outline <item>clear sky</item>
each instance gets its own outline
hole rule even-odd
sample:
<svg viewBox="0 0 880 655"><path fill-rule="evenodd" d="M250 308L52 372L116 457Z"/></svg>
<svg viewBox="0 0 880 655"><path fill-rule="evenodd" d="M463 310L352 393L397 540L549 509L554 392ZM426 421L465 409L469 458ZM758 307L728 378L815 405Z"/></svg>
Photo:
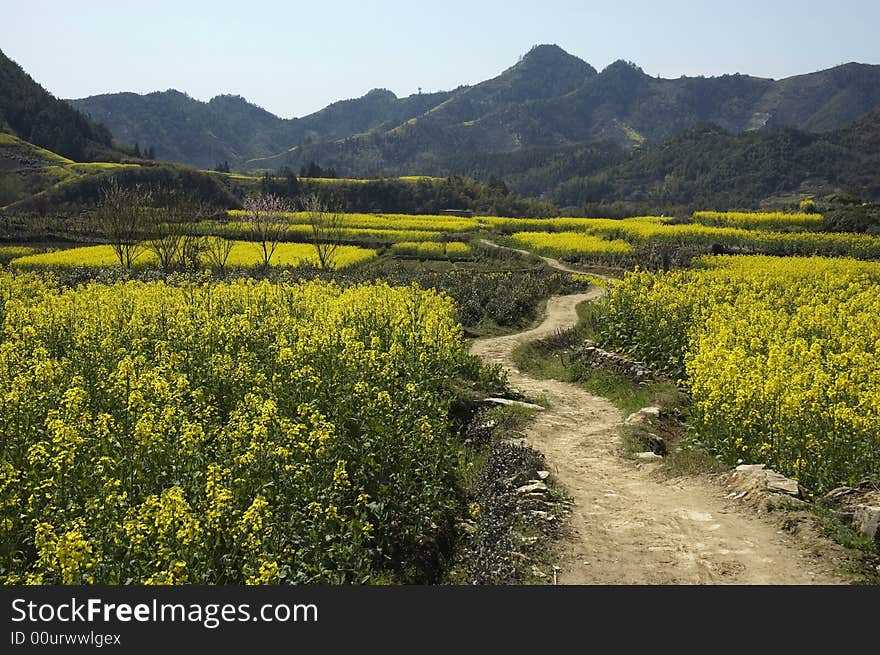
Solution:
<svg viewBox="0 0 880 655"><path fill-rule="evenodd" d="M600 69L619 58L636 62L649 74L670 77L740 73L777 78L823 69L850 61L880 64L880 0L728 0L724 2L615 0L577 2L572 0L440 0L429 4L411 0L311 0L307 2L264 0L0 0L0 48L57 97L70 98L119 91L145 92L175 88L203 101L223 92L237 94L283 117L303 116L339 99L358 97L374 87L388 88L400 96L422 91L445 90L487 79L510 67L534 44L554 43Z"/></svg>

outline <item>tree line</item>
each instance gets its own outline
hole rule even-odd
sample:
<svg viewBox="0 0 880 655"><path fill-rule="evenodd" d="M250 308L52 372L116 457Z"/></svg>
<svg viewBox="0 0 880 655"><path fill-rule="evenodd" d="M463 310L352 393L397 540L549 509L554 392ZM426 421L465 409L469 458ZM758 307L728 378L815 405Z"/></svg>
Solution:
<svg viewBox="0 0 880 655"><path fill-rule="evenodd" d="M163 271L184 270L200 270L205 262L221 273L225 272L234 244L233 240L220 235L204 234L199 224L212 215L212 208L190 192L159 187L124 186L114 177L101 191L100 200L93 214L93 226L112 248L120 266L130 270L143 252L151 252ZM280 195L260 192L249 195L243 202L243 215L238 219L246 225L260 247L262 268L268 269L279 244L284 241L291 213L298 210L305 212L310 231L310 241L321 269L334 268L336 251L342 240L343 214L341 207L326 201L315 194L304 195L295 203Z"/></svg>

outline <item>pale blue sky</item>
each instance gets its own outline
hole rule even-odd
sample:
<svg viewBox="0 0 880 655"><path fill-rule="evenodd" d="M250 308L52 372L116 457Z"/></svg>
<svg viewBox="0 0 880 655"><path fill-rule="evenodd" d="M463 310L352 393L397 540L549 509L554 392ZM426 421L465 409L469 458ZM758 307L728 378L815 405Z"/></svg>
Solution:
<svg viewBox="0 0 880 655"><path fill-rule="evenodd" d="M408 0L320 1L170 0L0 0L0 48L57 97L75 97L118 91L146 92L176 88L204 101L220 93L236 93L283 117L302 116L339 99L357 97L378 86L404 96L418 91L444 90L490 78L516 62L533 44L554 43L601 69L616 59L633 60L649 74L672 77L740 72L776 78L813 71L852 61L880 64L880 4L877 0L791 1L729 0L725 2L622 0L583 2L560 0L505 1L443 0L429 4Z"/></svg>

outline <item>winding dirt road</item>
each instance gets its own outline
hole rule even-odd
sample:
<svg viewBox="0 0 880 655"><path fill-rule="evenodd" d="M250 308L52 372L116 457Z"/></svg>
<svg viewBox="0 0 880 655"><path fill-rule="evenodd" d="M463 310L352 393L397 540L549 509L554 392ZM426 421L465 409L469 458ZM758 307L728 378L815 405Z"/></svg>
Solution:
<svg viewBox="0 0 880 655"><path fill-rule="evenodd" d="M518 249L499 245L487 239L478 239L484 245L502 250L506 250L530 257L536 257L544 261L549 267L562 271L572 273L581 273L582 271L572 268L558 260L553 258L537 255L526 250ZM597 277L611 279L604 275L592 274Z"/></svg>
<svg viewBox="0 0 880 655"><path fill-rule="evenodd" d="M570 522L570 534L561 546L559 584L839 584L845 582L834 572L833 564L819 558L793 537L759 516L748 514L725 499L721 488L699 477L668 478L651 472L652 464L640 465L621 456L618 434L625 418L608 400L592 395L575 384L533 378L518 371L510 356L516 345L545 337L576 324L576 304L601 297L599 290L584 294L550 298L543 323L523 333L475 341L470 351L489 363L498 363L507 368L511 384L531 397L546 397L551 406L532 421L526 435L527 443L545 454L548 466L574 501Z"/></svg>

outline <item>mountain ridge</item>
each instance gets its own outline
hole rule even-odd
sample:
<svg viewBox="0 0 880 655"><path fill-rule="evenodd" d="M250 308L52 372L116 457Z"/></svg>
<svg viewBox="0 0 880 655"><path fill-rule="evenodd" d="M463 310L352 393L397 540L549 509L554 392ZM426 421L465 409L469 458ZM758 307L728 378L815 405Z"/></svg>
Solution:
<svg viewBox="0 0 880 655"><path fill-rule="evenodd" d="M444 100L449 92L435 92L400 98L387 89L372 89L362 97L337 101L320 110L302 118L283 119L236 94L219 94L207 101L201 101L175 89L141 94L129 92L103 94L66 102L93 118L109 124L114 134L121 140L155 148L157 157L210 169L220 162L240 164L248 160L272 156L290 146L322 139L333 139L375 129L390 121L396 123L409 118Z"/></svg>
<svg viewBox="0 0 880 655"><path fill-rule="evenodd" d="M855 62L778 80L741 74L671 78L651 77L634 63L620 59L599 70L554 44L536 45L511 66L486 81L448 91L399 97L387 89L373 89L359 98L338 101L301 118L282 119L238 96L217 96L206 103L189 98L163 107L153 94L118 99L113 93L69 102L109 126L119 138L155 145L157 156L207 168L226 161L236 170L255 172L288 166L297 171L311 161L349 176L460 173L442 164L463 150L472 155L511 152L532 148L563 148L608 140L629 150L656 145L691 126L710 121L733 133L786 126L818 132L835 130L880 104L880 66ZM185 120L187 133L179 133Z"/></svg>
<svg viewBox="0 0 880 655"><path fill-rule="evenodd" d="M631 157L584 176L574 176L557 185L548 195L559 206L584 206L592 203L629 202L652 206L677 205L699 208L723 209L757 207L761 201L784 196L820 196L840 191L865 200L880 200L880 107L835 131L813 133L789 127L773 127L766 130L733 134L712 123L695 125L657 147L638 152Z"/></svg>
<svg viewBox="0 0 880 655"><path fill-rule="evenodd" d="M209 169L220 163L253 172L297 169L313 161L346 177L390 177L417 174L439 177L463 176L504 183L510 190L571 208L618 202L655 206L754 207L767 198L841 190L868 199L880 198L880 193L880 114L880 66L855 62L777 81L738 74L672 80L648 75L635 63L618 59L600 71L556 46L537 46L495 77L478 84L400 98L389 89L377 88L360 97L339 101L303 118L282 119L237 94L220 94L204 102L175 89L142 95L131 92L92 97L91 103L103 107L108 118L122 121L115 137L156 151L157 158L184 161L197 152L196 166ZM53 144L40 143L27 130L40 123L36 136L72 135L93 149L90 156L105 148L108 161L143 162L111 138L110 132L54 98L8 58L0 70L0 127L52 150ZM7 169L18 171L19 181L6 176L4 196L12 199L39 185L39 176L22 173L27 148L9 143ZM47 113L21 111L29 102L51 106ZM176 155L156 146L157 141L178 149ZM88 141L96 133L102 142Z"/></svg>
<svg viewBox="0 0 880 655"><path fill-rule="evenodd" d="M58 99L35 81L21 66L8 57L0 49L0 123L0 129L62 156L80 161L117 160L124 155L115 149L110 131L104 126L91 121L87 117L64 101Z"/></svg>

